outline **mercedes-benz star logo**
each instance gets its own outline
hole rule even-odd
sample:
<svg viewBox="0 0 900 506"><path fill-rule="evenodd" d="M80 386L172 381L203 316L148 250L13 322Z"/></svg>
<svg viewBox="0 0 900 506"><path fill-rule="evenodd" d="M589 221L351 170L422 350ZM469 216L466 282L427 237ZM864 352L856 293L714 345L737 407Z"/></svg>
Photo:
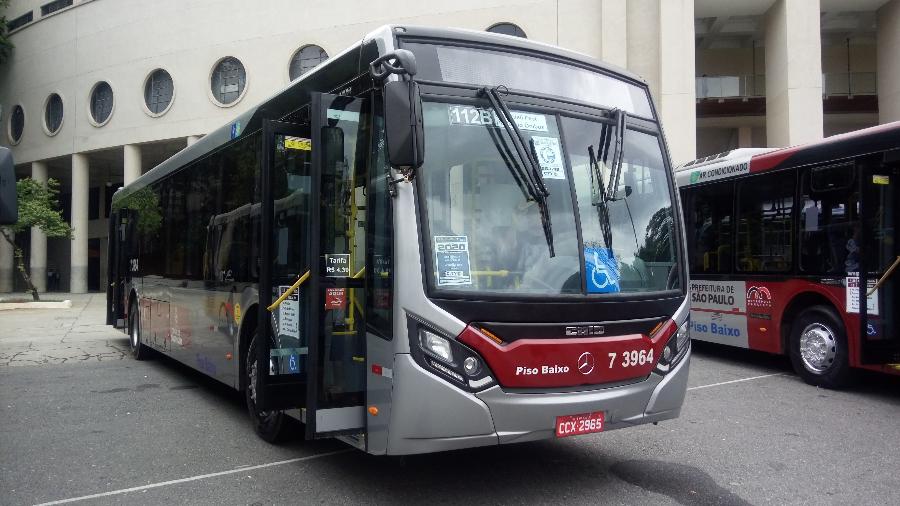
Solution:
<svg viewBox="0 0 900 506"><path fill-rule="evenodd" d="M590 374L593 370L595 365L595 360L593 355L589 352L585 352L580 355L577 362L577 366L580 373L584 375Z"/></svg>

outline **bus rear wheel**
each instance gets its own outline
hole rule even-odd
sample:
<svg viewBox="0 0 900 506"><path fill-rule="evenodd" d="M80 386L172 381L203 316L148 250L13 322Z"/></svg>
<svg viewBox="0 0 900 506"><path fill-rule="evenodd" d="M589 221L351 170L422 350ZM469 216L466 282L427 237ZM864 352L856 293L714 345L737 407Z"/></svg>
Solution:
<svg viewBox="0 0 900 506"><path fill-rule="evenodd" d="M849 365L849 353L845 329L840 319L830 307L818 305L806 309L800 313L792 326L790 349L790 356L793 367L799 376L809 384L826 388L840 388L850 384L852 372Z"/></svg>
<svg viewBox="0 0 900 506"><path fill-rule="evenodd" d="M146 360L150 355L151 351L147 346L142 343L140 321L139 304L133 301L129 313L129 343L132 356L137 360Z"/></svg>
<svg viewBox="0 0 900 506"><path fill-rule="evenodd" d="M286 434L286 416L283 411L262 411L257 408L257 377L259 373L255 352L257 335L255 331L245 355L245 366L246 382L245 397L248 410L255 430L259 437L270 443L276 443L282 440Z"/></svg>

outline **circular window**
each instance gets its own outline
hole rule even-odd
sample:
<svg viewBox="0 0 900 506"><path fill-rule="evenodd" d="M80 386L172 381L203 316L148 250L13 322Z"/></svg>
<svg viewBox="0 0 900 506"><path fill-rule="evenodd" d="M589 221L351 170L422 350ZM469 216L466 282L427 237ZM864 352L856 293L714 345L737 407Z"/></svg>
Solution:
<svg viewBox="0 0 900 506"><path fill-rule="evenodd" d="M487 29L488 32L509 35L523 38L527 38L525 32L518 26L512 23L502 22L493 25Z"/></svg>
<svg viewBox="0 0 900 506"><path fill-rule="evenodd" d="M165 69L155 69L147 78L144 87L144 99L147 110L154 116L159 116L165 113L169 108L172 103L174 95L174 84L171 76Z"/></svg>
<svg viewBox="0 0 900 506"><path fill-rule="evenodd" d="M102 126L108 121L112 113L114 104L114 97L112 88L108 82L102 81L95 84L90 96L90 116L96 126Z"/></svg>
<svg viewBox="0 0 900 506"><path fill-rule="evenodd" d="M219 104L226 105L230 105L236 103L241 97L246 87L247 78L245 69L242 63L236 58L228 56L222 59L214 66L210 80L211 86L211 91L214 98Z"/></svg>
<svg viewBox="0 0 900 506"><path fill-rule="evenodd" d="M25 116L24 109L19 104L13 107L10 117L9 128L9 136L12 143L16 144L20 141L24 131L25 121Z"/></svg>
<svg viewBox="0 0 900 506"><path fill-rule="evenodd" d="M63 118L63 102L59 94L54 93L49 96L45 105L45 129L49 135L55 135L59 130L62 124Z"/></svg>
<svg viewBox="0 0 900 506"><path fill-rule="evenodd" d="M319 46L315 45L308 45L299 49L292 57L289 68L289 74L290 80L296 79L329 58L327 52Z"/></svg>

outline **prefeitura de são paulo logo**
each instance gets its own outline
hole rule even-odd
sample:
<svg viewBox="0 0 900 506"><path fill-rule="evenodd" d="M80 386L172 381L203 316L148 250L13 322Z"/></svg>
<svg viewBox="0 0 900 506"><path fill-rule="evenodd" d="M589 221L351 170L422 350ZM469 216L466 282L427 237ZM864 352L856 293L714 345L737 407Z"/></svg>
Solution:
<svg viewBox="0 0 900 506"><path fill-rule="evenodd" d="M771 308L772 306L773 298L771 292L765 286L752 286L748 288L746 296L746 303L748 307L765 308Z"/></svg>

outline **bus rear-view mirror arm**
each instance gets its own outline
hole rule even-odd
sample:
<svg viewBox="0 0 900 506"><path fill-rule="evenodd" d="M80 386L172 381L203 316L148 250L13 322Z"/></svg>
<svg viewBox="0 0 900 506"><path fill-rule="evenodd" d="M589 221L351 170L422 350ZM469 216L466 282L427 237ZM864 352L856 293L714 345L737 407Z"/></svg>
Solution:
<svg viewBox="0 0 900 506"><path fill-rule="evenodd" d="M416 72L416 60L414 54L407 50L399 49L375 59L370 65L370 73L375 80L383 82L385 138L389 163L400 171L407 180L411 180L415 170L421 166L424 160L424 135L422 105L418 85L412 79ZM386 81L390 74L398 75L400 79L395 81Z"/></svg>

